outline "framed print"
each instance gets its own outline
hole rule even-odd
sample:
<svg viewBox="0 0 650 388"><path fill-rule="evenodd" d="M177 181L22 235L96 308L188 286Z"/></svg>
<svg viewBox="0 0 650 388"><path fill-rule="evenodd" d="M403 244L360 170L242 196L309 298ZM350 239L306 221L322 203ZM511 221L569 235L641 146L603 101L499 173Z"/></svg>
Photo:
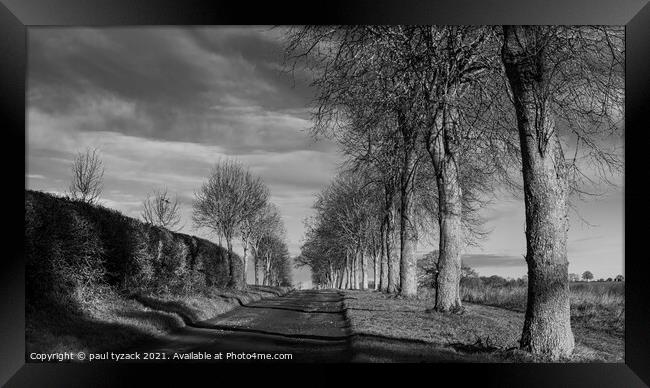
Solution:
<svg viewBox="0 0 650 388"><path fill-rule="evenodd" d="M3 262L1 382L9 386L134 384L135 378L184 383L187 376L240 375L244 382L256 377L304 383L297 374L337 376L337 372L377 378L385 371L398 377L449 378L496 386L645 386L650 383L645 246L645 141L650 9L646 1L400 2L235 3L192 1L3 1L0 7L1 105L5 134L8 255Z"/></svg>

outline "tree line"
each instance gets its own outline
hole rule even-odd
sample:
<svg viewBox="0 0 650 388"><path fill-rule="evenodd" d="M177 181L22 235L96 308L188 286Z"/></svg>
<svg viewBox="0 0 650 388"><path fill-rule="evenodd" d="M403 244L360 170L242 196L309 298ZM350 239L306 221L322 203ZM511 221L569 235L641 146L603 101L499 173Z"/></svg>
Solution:
<svg viewBox="0 0 650 388"><path fill-rule="evenodd" d="M261 178L253 175L250 170L240 163L226 159L216 163L206 181L194 195L192 219L194 229L205 228L217 237L220 245L225 239L230 266L230 281L228 286L237 289L245 288L249 254L252 256L254 268L254 285L288 286L292 283L291 274L292 260L289 253L286 241L286 231L279 210L270 200L270 191ZM104 166L97 149L89 148L82 152L78 153L72 164L72 180L67 193L71 198L92 204L99 203L103 187ZM144 222L174 231L181 230L181 205L177 196L172 197L166 188L152 190L143 201L141 217ZM242 262L243 272L235 263L233 248L233 239L240 239L243 251Z"/></svg>
<svg viewBox="0 0 650 388"><path fill-rule="evenodd" d="M461 251L484 236L479 213L500 189L523 194L525 209L526 260L528 267L528 300L520 347L555 359L572 353L574 340L570 325L567 239L570 198L590 195L594 186L623 169L622 156L615 144L622 134L624 41L623 28L602 26L306 26L289 29L286 35L286 55L289 71L307 72L316 95L313 106L312 136L334 139L347 157L336 179L317 196L314 216L306 221L307 231L299 263L311 267L314 284L320 287L368 288L368 262L373 262L374 288L406 297L417 296L416 246L424 237L437 240L435 311L462 312L459 284L462 274Z"/></svg>

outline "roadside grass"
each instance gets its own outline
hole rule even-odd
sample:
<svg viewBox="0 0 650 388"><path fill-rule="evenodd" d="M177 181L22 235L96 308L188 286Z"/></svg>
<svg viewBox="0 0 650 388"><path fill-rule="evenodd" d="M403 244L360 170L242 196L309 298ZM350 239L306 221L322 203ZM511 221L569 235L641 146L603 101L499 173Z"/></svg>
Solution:
<svg viewBox="0 0 650 388"><path fill-rule="evenodd" d="M202 292L182 295L172 294L148 294L134 295L135 300L147 307L176 314L187 324L194 324L209 319L213 318L230 310L235 307L255 301L264 298L276 296L286 293L288 289L264 286L248 286L247 290L238 290L210 288Z"/></svg>
<svg viewBox="0 0 650 388"><path fill-rule="evenodd" d="M158 338L181 328L216 316L246 303L268 297L278 296L288 292L288 288L257 286L249 286L247 290L240 291L214 288L182 295L172 294L120 295L108 287L99 290L95 288L92 293L77 292L72 295L61 295L56 304L36 306L28 306L26 324L26 338L27 362L31 353L92 352L117 351L131 347L141 342Z"/></svg>
<svg viewBox="0 0 650 388"><path fill-rule="evenodd" d="M540 362L545 361L517 349L525 315L520 311L485 305L469 303L464 303L465 311L461 314L440 313L432 311L433 301L430 291L421 293L418 298L406 299L370 291L346 291L344 299L355 351L355 361L382 362L386 361L425 362L456 361L483 362ZM576 348L572 357L561 361L570 362L623 362L622 338L593 331L573 326L576 339Z"/></svg>
<svg viewBox="0 0 650 388"><path fill-rule="evenodd" d="M611 335L623 337L624 333L625 300L624 295L624 282L577 282L570 284L571 310L572 325L599 331L604 331ZM515 311L525 312L527 300L527 291L526 286L511 285L503 286L477 285L473 283L467 282L461 286L462 299L468 302L499 307Z"/></svg>

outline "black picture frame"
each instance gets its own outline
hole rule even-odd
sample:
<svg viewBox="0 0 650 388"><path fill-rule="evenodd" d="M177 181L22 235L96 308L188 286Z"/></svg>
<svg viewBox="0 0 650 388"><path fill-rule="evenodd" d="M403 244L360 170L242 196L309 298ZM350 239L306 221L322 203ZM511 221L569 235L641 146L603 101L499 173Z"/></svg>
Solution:
<svg viewBox="0 0 650 388"><path fill-rule="evenodd" d="M20 203L24 200L24 187L19 189L19 182L25 183L26 158L19 155L22 150L27 154L26 133L26 101L27 29L36 26L198 25L225 24L605 24L626 26L625 224L626 326L624 364L428 364L419 367L408 366L398 373L418 374L423 384L471 383L500 386L603 386L633 387L650 385L650 304L645 297L649 262L643 245L648 217L645 186L647 176L644 149L650 122L646 104L650 96L650 7L647 0L608 1L604 0L487 0L481 1L459 0L419 2L414 0L348 1L259 2L154 0L0 0L0 109L3 146L2 159L5 202L4 222L6 243L0 276L0 383L9 386L82 386L129 385L139 377L150 383L159 378L168 385L176 381L187 382L188 377L202 376L225 385L224 374L239 373L244 383L255 377L286 382L285 372L277 366L254 365L266 370L261 373L250 373L232 368L253 368L251 365L213 364L43 364L25 363L24 274L23 235L24 214ZM396 365L336 365L342 373L354 373L361 377L374 377L395 373ZM330 369L319 366L318 373L328 376ZM311 375L303 384L308 384L317 377ZM306 370L292 366L295 372Z"/></svg>

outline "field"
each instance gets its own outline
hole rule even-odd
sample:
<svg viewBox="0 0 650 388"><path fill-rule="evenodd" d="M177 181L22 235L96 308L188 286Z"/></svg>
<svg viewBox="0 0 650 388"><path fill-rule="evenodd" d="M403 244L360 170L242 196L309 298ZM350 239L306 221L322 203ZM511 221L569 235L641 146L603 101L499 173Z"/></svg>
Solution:
<svg viewBox="0 0 650 388"><path fill-rule="evenodd" d="M434 300L431 293L423 289L418 299L405 299L371 291L346 291L345 305L352 332L355 336L353 343L358 361L383 361L388 360L417 361L529 362L543 361L517 349L523 325L526 300L526 286L497 287L485 286L471 288L466 286L462 289L465 311L461 314L445 314L432 311ZM563 362L624 362L624 287L622 283L571 283L571 302L572 326L576 342L574 354ZM385 350L385 354L364 352L364 349L377 348L379 343Z"/></svg>
<svg viewBox="0 0 650 388"><path fill-rule="evenodd" d="M625 302L624 293L624 282L577 282L570 284L571 296L571 309L572 323L576 326L602 331L623 338L624 332ZM525 312L527 294L525 285L490 286L478 285L474 282L463 282L461 290L463 300L468 302L505 308L514 311Z"/></svg>

